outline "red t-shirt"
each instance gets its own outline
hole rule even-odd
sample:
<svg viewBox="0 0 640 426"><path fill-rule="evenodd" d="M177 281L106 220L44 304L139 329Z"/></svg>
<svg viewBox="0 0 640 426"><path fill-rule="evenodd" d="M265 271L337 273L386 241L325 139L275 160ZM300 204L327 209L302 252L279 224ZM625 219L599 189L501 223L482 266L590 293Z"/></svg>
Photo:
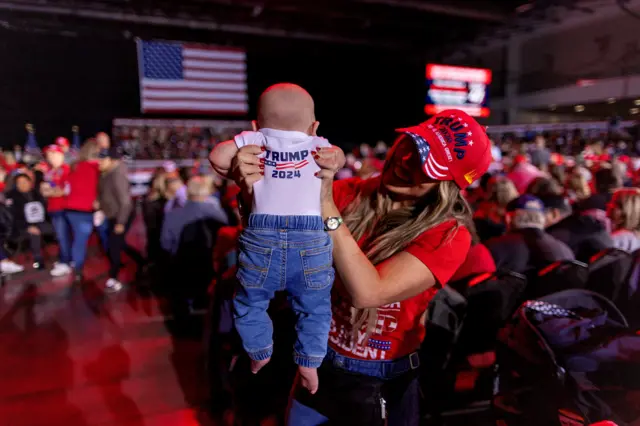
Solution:
<svg viewBox="0 0 640 426"><path fill-rule="evenodd" d="M497 272L495 262L488 248L482 244L477 244L471 247L464 262L451 278L451 282L455 282L474 275Z"/></svg>
<svg viewBox="0 0 640 426"><path fill-rule="evenodd" d="M98 184L100 175L98 163L94 161L83 161L74 165L68 176L69 192L66 198L66 209L71 210L85 212L93 212L93 202L97 199Z"/></svg>
<svg viewBox="0 0 640 426"><path fill-rule="evenodd" d="M414 297L378 308L378 317L376 330L372 333L368 341L364 343L366 325L358 333L358 344L352 344L351 305L349 296L337 280L332 296L332 319L329 337L329 346L341 355L367 360L388 360L400 358L417 350L425 336L425 328L421 319L437 289L433 287ZM407 246L404 251L414 256L426 265L441 285L446 284L465 259L471 243L471 236L466 228L460 227L451 236L449 233L455 225L455 221L448 221L424 232ZM334 198L341 213L356 197L359 193L371 191L381 183L379 177L365 180L355 179L334 182Z"/></svg>
<svg viewBox="0 0 640 426"><path fill-rule="evenodd" d="M53 188L65 190L68 184L68 178L70 170L69 165L63 164L62 166L56 169L50 169L44 173L44 181L48 183ZM65 207L66 196L57 196L55 197L49 197L47 201L47 208L49 212L56 212L64 210L66 206Z"/></svg>

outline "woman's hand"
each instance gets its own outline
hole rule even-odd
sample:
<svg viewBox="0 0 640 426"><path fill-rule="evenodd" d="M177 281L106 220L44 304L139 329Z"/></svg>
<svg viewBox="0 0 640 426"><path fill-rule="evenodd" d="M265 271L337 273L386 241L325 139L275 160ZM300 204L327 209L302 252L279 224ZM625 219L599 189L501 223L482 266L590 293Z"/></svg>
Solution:
<svg viewBox="0 0 640 426"><path fill-rule="evenodd" d="M332 188L335 175L344 165L346 161L344 153L339 147L333 146L329 147L318 147L316 151L312 152L314 158L320 169L316 174L322 181L321 198L322 202L333 202L333 197Z"/></svg>
<svg viewBox="0 0 640 426"><path fill-rule="evenodd" d="M263 151L262 147L255 145L248 145L239 149L232 161L231 170L231 177L246 194L252 194L253 184L262 179L264 175L264 167L263 160L258 157Z"/></svg>

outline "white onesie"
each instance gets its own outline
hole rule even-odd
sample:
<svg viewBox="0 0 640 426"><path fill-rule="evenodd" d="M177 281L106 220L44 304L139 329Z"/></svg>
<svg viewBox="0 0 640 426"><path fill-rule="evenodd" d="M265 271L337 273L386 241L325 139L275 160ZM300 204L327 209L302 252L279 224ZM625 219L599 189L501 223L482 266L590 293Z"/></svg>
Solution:
<svg viewBox="0 0 640 426"><path fill-rule="evenodd" d="M321 216L320 199L321 180L314 175L319 169L313 158L312 152L318 147L330 147L329 142L323 138L309 135L302 132L264 128L257 132L247 131L237 135L234 139L238 148L248 145L264 146L266 150L260 157L264 159L264 178L254 184L253 190L254 194L252 213L284 216L299 215Z"/></svg>

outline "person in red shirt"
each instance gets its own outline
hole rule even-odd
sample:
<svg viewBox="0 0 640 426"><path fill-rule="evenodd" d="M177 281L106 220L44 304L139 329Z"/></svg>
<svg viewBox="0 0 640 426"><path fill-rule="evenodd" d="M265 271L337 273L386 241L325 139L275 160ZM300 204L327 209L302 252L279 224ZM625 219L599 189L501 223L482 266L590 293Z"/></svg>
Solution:
<svg viewBox="0 0 640 426"><path fill-rule="evenodd" d="M352 179L333 182L338 162L336 148L323 148L313 155L321 169L318 175L323 180L322 209L328 231L332 237L334 266L339 277L334 286L328 354L318 371L319 387L315 396L296 385L288 416L288 424L311 426L337 421L341 424L394 425L419 425L418 387L415 370L419 367L418 349L425 335L424 317L427 307L437 288L446 284L466 258L471 242L470 228L472 220L471 210L460 191L485 174L491 161L491 145L483 127L462 111L446 110L417 126L399 130L402 134L389 152L381 176L366 180ZM237 153L235 174L247 193L262 176L258 156L260 148L245 147Z"/></svg>
<svg viewBox="0 0 640 426"><path fill-rule="evenodd" d="M65 158L64 152L60 146L56 144L47 146L44 151L48 166L43 171L44 178L40 188L41 193L47 200L47 210L52 222L56 235L59 247L59 260L54 265L51 273L55 276L60 272L57 270L70 270L71 255L70 228L64 213L65 207L65 198L69 189L68 184L69 166L64 164Z"/></svg>
<svg viewBox="0 0 640 426"><path fill-rule="evenodd" d="M73 234L70 253L76 280L81 282L83 268L86 258L88 242L94 228L93 213L96 205L98 185L100 174L97 158L99 150L97 143L90 139L81 147L77 160L71 167L67 178L68 186L68 191L65 202L65 216ZM70 268L63 268L51 271L53 276L62 276L72 272Z"/></svg>

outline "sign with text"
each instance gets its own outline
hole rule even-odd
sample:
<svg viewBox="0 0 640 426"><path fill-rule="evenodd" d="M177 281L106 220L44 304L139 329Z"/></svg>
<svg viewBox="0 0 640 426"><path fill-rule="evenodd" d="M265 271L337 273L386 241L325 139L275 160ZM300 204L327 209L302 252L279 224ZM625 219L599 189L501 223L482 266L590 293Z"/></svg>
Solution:
<svg viewBox="0 0 640 426"><path fill-rule="evenodd" d="M488 102L488 88L492 78L492 70L486 69L430 64L426 68L426 75L427 93L425 109L426 114L433 115L443 110L454 108L461 110L474 117L488 117L490 113Z"/></svg>

